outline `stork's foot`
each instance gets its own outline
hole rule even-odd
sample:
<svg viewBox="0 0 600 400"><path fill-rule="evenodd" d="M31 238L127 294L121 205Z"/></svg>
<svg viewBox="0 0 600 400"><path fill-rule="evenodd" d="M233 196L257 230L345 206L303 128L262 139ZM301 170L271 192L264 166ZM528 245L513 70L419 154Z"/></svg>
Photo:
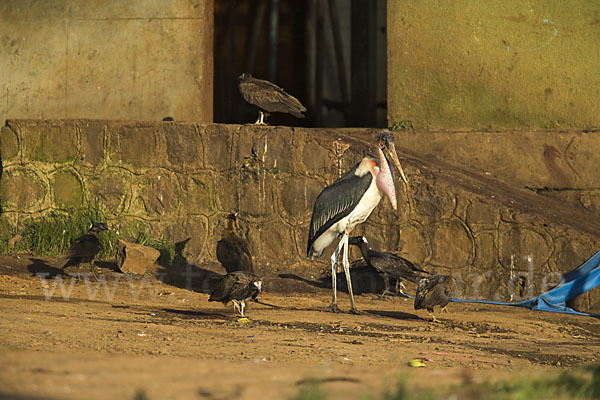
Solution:
<svg viewBox="0 0 600 400"><path fill-rule="evenodd" d="M326 307L323 311L327 312L340 313L342 312L339 308L336 303L331 303L330 305Z"/></svg>
<svg viewBox="0 0 600 400"><path fill-rule="evenodd" d="M349 312L351 314L358 315L362 315L362 312L358 311L355 307L352 307Z"/></svg>

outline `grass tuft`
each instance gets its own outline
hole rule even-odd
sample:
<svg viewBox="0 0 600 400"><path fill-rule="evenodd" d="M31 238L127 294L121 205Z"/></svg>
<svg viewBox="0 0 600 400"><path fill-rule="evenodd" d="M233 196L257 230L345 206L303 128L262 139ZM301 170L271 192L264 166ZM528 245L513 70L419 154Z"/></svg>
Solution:
<svg viewBox="0 0 600 400"><path fill-rule="evenodd" d="M549 377L533 378L535 379L517 377L492 383L486 382L453 388L452 392L466 394L468 399L484 398L493 399L527 400L546 399L577 399L600 398L600 366L582 366Z"/></svg>
<svg viewBox="0 0 600 400"><path fill-rule="evenodd" d="M328 398L318 379L314 379L302 385L300 390L297 395L291 398L291 400L324 400Z"/></svg>
<svg viewBox="0 0 600 400"><path fill-rule="evenodd" d="M146 228L138 233L136 243L146 246L151 247L159 251L160 255L157 261L157 263L164 266L168 266L172 264L176 256L175 242L164 239L153 239Z"/></svg>
<svg viewBox="0 0 600 400"><path fill-rule="evenodd" d="M141 389L137 389L135 393L133 399L134 400L148 400L149 398L145 390Z"/></svg>
<svg viewBox="0 0 600 400"><path fill-rule="evenodd" d="M600 398L600 365L593 365L574 368L558 374L533 379L520 377L494 382L472 383L456 386L436 387L435 389L417 390L409 388L407 377L400 377L394 386L386 388L381 396L365 395L363 399L400 400L410 400L415 399L426 400L454 398L467 399L487 399L494 400L498 399L521 400L554 399L583 399ZM301 388L294 400L322 400L327 398L326 393L322 387L320 379L313 379Z"/></svg>
<svg viewBox="0 0 600 400"><path fill-rule="evenodd" d="M21 233L22 238L15 242L15 248L10 248L6 240L0 240L0 254L8 254L25 252L38 256L62 256L66 255L73 241L88 231L92 222L107 222L106 214L99 208L90 207L82 209L62 211L52 211L42 217L32 218L25 221L24 228ZM161 265L171 265L176 256L175 243L165 239L155 239L151 237L147 226L141 223L130 229L124 229L124 232L119 233L118 224L115 228L109 223L109 230L98 233L102 244L102 249L97 258L101 260L114 260L117 242L121 238L132 240L137 237L136 242L159 250L160 254L158 261ZM8 234L11 238L17 234L14 228Z"/></svg>
<svg viewBox="0 0 600 400"><path fill-rule="evenodd" d="M31 219L25 222L23 237L18 243L17 251L28 251L34 255L47 256L59 256L65 254L74 240L87 232L92 222L105 222L106 218L103 212L96 208L88 208L75 210L68 212L53 211L42 217ZM99 259L114 257L115 247L117 241L116 234L110 230L98 234L104 248L99 255Z"/></svg>

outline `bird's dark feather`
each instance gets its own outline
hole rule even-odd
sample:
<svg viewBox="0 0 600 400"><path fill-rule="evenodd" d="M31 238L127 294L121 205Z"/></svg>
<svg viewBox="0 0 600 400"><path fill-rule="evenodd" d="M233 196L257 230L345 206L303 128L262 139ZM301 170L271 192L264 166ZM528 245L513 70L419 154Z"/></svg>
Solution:
<svg viewBox="0 0 600 400"><path fill-rule="evenodd" d="M307 249L307 257L311 258L313 251L312 245L316 239L336 223L348 215L356 207L371 184L373 177L371 173L367 173L362 176L357 176L355 173L359 164L358 164L336 181L324 189L318 196L315 202L309 230L309 235Z"/></svg>
<svg viewBox="0 0 600 400"><path fill-rule="evenodd" d="M253 272L253 263L251 254L249 250L247 242L242 238L238 236L233 232L226 232L217 244L216 252L218 261L220 262L227 272L240 271Z"/></svg>
<svg viewBox="0 0 600 400"><path fill-rule="evenodd" d="M85 234L74 241L70 248L69 253L69 257L78 257L95 256L101 249L101 244L100 240L96 235L92 234Z"/></svg>
<svg viewBox="0 0 600 400"><path fill-rule="evenodd" d="M221 278L210 296L209 301L219 301L225 304L232 300L236 300L240 301L248 299L254 296L258 290L253 284L254 281L259 280L258 276L254 274L241 271L237 271L235 272L229 273Z"/></svg>
<svg viewBox="0 0 600 400"><path fill-rule="evenodd" d="M432 312L434 306L446 307L455 295L456 289L456 281L453 277L446 275L436 275L430 278L424 278L419 282L415 296L414 307L416 310L421 309L426 309Z"/></svg>
<svg viewBox="0 0 600 400"><path fill-rule="evenodd" d="M303 118L305 116L301 113L306 111L306 108L294 97L278 86L268 81L254 78L244 78L240 80L238 87L242 95L247 102L256 106L260 109L267 112L278 112L289 113L299 118Z"/></svg>
<svg viewBox="0 0 600 400"><path fill-rule="evenodd" d="M391 279L404 279L417 284L428 272L416 266L410 261L396 254L389 252L382 252L371 250L369 252L370 263L372 267L376 269L379 273L388 275Z"/></svg>

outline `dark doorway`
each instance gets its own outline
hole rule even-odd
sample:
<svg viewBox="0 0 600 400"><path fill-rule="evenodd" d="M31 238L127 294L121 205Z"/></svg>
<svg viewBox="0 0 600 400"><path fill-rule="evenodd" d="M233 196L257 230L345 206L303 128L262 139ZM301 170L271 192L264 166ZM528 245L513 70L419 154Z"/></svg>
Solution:
<svg viewBox="0 0 600 400"><path fill-rule="evenodd" d="M362 126L383 127L387 125L386 4L385 0L215 0L214 109L214 121L222 123L253 123L258 115L256 109L245 102L237 90L237 76L247 71L257 78L270 80L300 100L308 109L305 119L297 119L289 115L273 114L269 119L269 124L317 127L337 127Z"/></svg>

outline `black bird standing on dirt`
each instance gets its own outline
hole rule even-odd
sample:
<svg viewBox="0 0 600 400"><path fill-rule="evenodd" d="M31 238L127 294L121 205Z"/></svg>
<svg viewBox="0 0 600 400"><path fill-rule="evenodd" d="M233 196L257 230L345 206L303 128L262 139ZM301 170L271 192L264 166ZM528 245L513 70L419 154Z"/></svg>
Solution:
<svg viewBox="0 0 600 400"><path fill-rule="evenodd" d="M382 299L389 292L390 284L390 280L396 281L396 296L399 293L406 295L402 290L404 286L401 280L407 280L416 284L424 277L431 273L417 267L410 261L394 253L375 251L370 248L367 239L363 236L355 236L348 239L348 245L355 245L359 247L366 264L375 269L383 278L385 287L381 297Z"/></svg>
<svg viewBox="0 0 600 400"><path fill-rule="evenodd" d="M234 305L234 310L238 311L243 318L246 305L246 300L255 299L260 292L262 287L262 280L256 274L239 271L229 273L221 278L210 296L209 301L220 301L225 305L231 301Z"/></svg>
<svg viewBox="0 0 600 400"><path fill-rule="evenodd" d="M433 314L434 310L433 307L437 305L441 307L441 311L447 312L446 307L452 300L455 297L457 288L456 280L452 277L448 275L435 275L431 277L426 277L420 280L416 292L414 304L415 310L423 309L427 309L431 315L433 322L439 322Z"/></svg>
<svg viewBox="0 0 600 400"><path fill-rule="evenodd" d="M248 245L247 241L238 234L237 213L227 215L226 227L221 239L217 244L216 252L218 260L228 273L236 271L254 272L252 257Z"/></svg>
<svg viewBox="0 0 600 400"><path fill-rule="evenodd" d="M77 266L78 279L80 276L80 263L90 263L90 270L96 279L98 279L95 270L95 264L94 257L101 251L102 247L98 234L101 232L109 229L106 223L93 222L87 234L81 236L74 241L71 246L69 251L68 260L63 267L63 270L68 267L73 265Z"/></svg>
<svg viewBox="0 0 600 400"><path fill-rule="evenodd" d="M238 88L244 99L249 103L255 106L259 109L259 116L255 124L266 124L263 119L273 112L288 113L293 115L298 118L302 118L306 117L302 114L307 109L294 97L278 86L268 81L254 78L248 73L244 73L238 77Z"/></svg>

